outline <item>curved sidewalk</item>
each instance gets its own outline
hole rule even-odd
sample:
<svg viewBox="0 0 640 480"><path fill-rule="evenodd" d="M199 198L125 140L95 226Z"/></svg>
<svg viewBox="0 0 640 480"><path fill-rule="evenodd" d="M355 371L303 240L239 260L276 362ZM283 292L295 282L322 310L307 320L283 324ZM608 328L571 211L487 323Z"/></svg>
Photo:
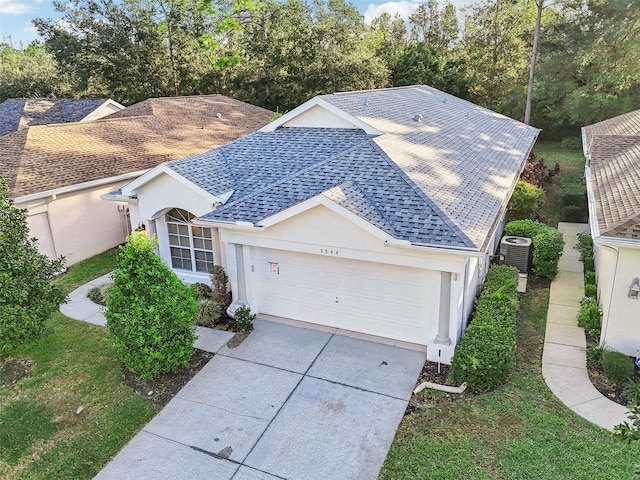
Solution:
<svg viewBox="0 0 640 480"><path fill-rule="evenodd" d="M564 251L559 263L559 274L551 284L542 361L542 373L546 383L554 395L567 406L582 417L595 424L609 430L627 420L628 409L606 398L594 387L589 378L586 365L586 342L583 328L577 326L576 320L579 309L579 301L584 295L583 266L579 259L579 251L574 248L577 244L577 232L588 231L588 225L560 222L559 227L563 234L565 242Z"/></svg>

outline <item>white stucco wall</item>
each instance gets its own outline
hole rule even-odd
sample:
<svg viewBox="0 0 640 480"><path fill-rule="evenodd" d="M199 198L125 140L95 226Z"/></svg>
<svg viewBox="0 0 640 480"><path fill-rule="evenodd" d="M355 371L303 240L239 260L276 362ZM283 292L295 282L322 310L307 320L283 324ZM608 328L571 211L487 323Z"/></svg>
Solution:
<svg viewBox="0 0 640 480"><path fill-rule="evenodd" d="M608 348L619 351L628 355L636 356L640 350L640 301L628 297L629 288L633 278L640 277L640 249L634 248L616 247L617 253L617 258L612 250L601 247L597 250L598 268L598 284L600 303L603 313L603 324L601 340Z"/></svg>
<svg viewBox="0 0 640 480"><path fill-rule="evenodd" d="M199 217L211 211L213 207L211 203L201 195L183 183L176 180L170 176L164 173L137 189L138 201L138 209L140 218L145 219L153 219L162 211L167 208L180 208L188 211Z"/></svg>
<svg viewBox="0 0 640 480"><path fill-rule="evenodd" d="M121 187L123 182L98 187L49 197L44 199L15 204L20 208L25 208L29 211L27 220L32 235L39 239L39 245L41 252L53 258L64 255L67 267L123 243L125 236L122 210L126 204L103 201L100 196Z"/></svg>

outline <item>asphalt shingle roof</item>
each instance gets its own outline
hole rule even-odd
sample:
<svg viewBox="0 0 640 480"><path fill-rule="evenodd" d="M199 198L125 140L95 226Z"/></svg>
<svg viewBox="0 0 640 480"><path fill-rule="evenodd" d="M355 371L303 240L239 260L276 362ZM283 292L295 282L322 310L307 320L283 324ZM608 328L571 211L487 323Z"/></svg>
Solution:
<svg viewBox="0 0 640 480"><path fill-rule="evenodd" d="M102 99L78 100L74 99L8 99L0 104L0 137L30 126L76 122L81 120L103 104L106 100Z"/></svg>
<svg viewBox="0 0 640 480"><path fill-rule="evenodd" d="M259 225L262 220L315 196L322 194L396 238L419 244L481 250L485 246L504 207L538 133L537 129L430 88L421 86L329 95L319 97L380 131L382 135L370 135L361 130L345 129L286 127L270 132L257 132L201 155L169 163L170 167L199 186L216 195L234 190L228 202L200 218L213 221L247 221ZM421 123L414 120L417 114L423 115Z"/></svg>
<svg viewBox="0 0 640 480"><path fill-rule="evenodd" d="M592 126L584 127L589 139L587 150L590 154L589 167L592 185L596 220L601 235L634 240L640 240L640 134L640 110L622 116L623 120L617 117L597 124L595 130ZM629 135L619 134L624 131L620 126L629 126Z"/></svg>
<svg viewBox="0 0 640 480"><path fill-rule="evenodd" d="M0 150L0 175L7 178L13 196L17 197L148 169L161 163L203 152L254 131L267 123L272 113L267 110L220 95L208 95L189 97L158 98L146 103L152 109L138 108L134 116L120 118L111 116L95 121L50 125L34 126L0 138L4 144ZM152 112L147 115L139 115L142 111Z"/></svg>

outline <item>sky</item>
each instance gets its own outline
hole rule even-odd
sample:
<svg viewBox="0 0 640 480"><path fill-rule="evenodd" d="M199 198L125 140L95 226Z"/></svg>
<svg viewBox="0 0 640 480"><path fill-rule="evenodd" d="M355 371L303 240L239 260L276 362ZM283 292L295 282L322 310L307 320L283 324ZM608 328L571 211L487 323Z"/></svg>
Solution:
<svg viewBox="0 0 640 480"><path fill-rule="evenodd" d="M21 43L25 46L33 40L40 39L31 21L35 18L59 18L58 14L54 11L53 2L45 0L0 0L0 40L11 40L16 48ZM424 0L402 0L385 2L381 1L373 2L369 0L350 0L365 17L367 23L384 12L392 14L399 12L403 18L407 18ZM465 4L473 3L478 0L449 0L457 9Z"/></svg>

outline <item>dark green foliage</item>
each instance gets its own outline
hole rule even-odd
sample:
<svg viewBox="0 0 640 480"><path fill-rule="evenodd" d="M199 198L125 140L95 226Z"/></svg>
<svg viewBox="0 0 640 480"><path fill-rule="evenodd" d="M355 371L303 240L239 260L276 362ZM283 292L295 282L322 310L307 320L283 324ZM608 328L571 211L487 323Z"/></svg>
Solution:
<svg viewBox="0 0 640 480"><path fill-rule="evenodd" d="M585 281L585 284L596 284L596 276L594 271L585 271L584 277Z"/></svg>
<svg viewBox="0 0 640 480"><path fill-rule="evenodd" d="M595 270L595 266L593 257L586 257L583 262L584 264L584 270L585 272L589 271L592 272Z"/></svg>
<svg viewBox="0 0 640 480"><path fill-rule="evenodd" d="M602 365L608 380L614 383L619 383L624 381L633 376L635 367L634 362L632 358L622 353L614 351L604 351L602 358Z"/></svg>
<svg viewBox="0 0 640 480"><path fill-rule="evenodd" d="M580 309L577 318L577 322L578 326L583 327L588 334L593 335L599 335L601 330L601 319L602 313L595 298L591 297L585 297L580 300Z"/></svg>
<svg viewBox="0 0 640 480"><path fill-rule="evenodd" d="M593 245L593 241L591 235L582 231L577 234L578 239L578 243L577 247L580 252L580 260L583 261L587 258L591 257L592 258L594 254Z"/></svg>
<svg viewBox="0 0 640 480"><path fill-rule="evenodd" d="M172 271L153 252L155 243L144 235L134 233L128 237L126 244L120 248L113 286L107 301L106 319L116 351L125 365L142 378L151 379L163 373L173 371L187 364L192 355L195 338L195 321L198 312L193 290L182 283Z"/></svg>
<svg viewBox="0 0 640 480"><path fill-rule="evenodd" d="M620 441L630 442L640 440L640 404L629 405L629 410L630 414L627 418L631 421L630 423L625 421L621 424L614 427L614 433Z"/></svg>
<svg viewBox="0 0 640 480"><path fill-rule="evenodd" d="M626 397L628 397L633 404L640 404L640 381L630 379L627 385L624 389L624 393Z"/></svg>
<svg viewBox="0 0 640 480"><path fill-rule="evenodd" d="M53 276L63 268L63 259L52 260L38 252L36 239L30 237L26 218L26 211L15 207L5 180L0 176L0 352L7 351L22 343L36 339L45 329L45 322L59 307L66 297L62 287L52 282Z"/></svg>
<svg viewBox="0 0 640 480"><path fill-rule="evenodd" d="M545 195L542 189L524 181L520 180L517 184L510 201L509 219L513 220L532 219L536 217L540 208L544 202Z"/></svg>
<svg viewBox="0 0 640 480"><path fill-rule="evenodd" d="M45 405L24 399L12 401L0 411L0 460L14 466L23 455L27 454L30 448L38 441L49 439L56 430L53 420L53 413Z"/></svg>
<svg viewBox="0 0 640 480"><path fill-rule="evenodd" d="M457 383L465 382L472 391L482 391L487 390L505 381L510 371L516 344L515 335L516 313L518 308L517 291L518 270L513 267L503 265L492 267L488 272L471 321L464 333L460 342L456 348L449 374L452 380Z"/></svg>
<svg viewBox="0 0 640 480"><path fill-rule="evenodd" d="M190 287L193 291L195 296L197 300L207 297L211 296L211 290L210 286L201 282L197 282L190 285Z"/></svg>
<svg viewBox="0 0 640 480"><path fill-rule="evenodd" d="M570 137L564 138L561 143L562 148L566 149L577 150L581 149L582 147L582 142L580 137L572 136Z"/></svg>
<svg viewBox="0 0 640 480"><path fill-rule="evenodd" d="M234 314L235 318L235 323L237 327L241 330L249 330L253 328L253 322L256 316L257 315L252 313L250 307L246 306L241 306L236 309Z"/></svg>
<svg viewBox="0 0 640 480"><path fill-rule="evenodd" d="M592 342L587 345L586 352L586 357L588 361L594 362L601 363L604 352L607 351L606 346L595 342Z"/></svg>
<svg viewBox="0 0 640 480"><path fill-rule="evenodd" d="M568 222L579 223L586 223L588 219L588 211L585 203L585 206L578 206L570 205L562 207L562 221Z"/></svg>
<svg viewBox="0 0 640 480"><path fill-rule="evenodd" d="M563 251L564 243L562 233L557 229L533 220L515 220L506 224L504 231L505 235L511 235L532 238L533 256L532 262L534 273L552 280L554 279L558 272L558 262Z"/></svg>
<svg viewBox="0 0 640 480"><path fill-rule="evenodd" d="M587 208L586 189L582 182L583 178L583 174L566 174L561 178L559 190L559 197L562 208L564 221L577 222L585 221L587 217Z"/></svg>
<svg viewBox="0 0 640 480"><path fill-rule="evenodd" d="M585 297L588 297L597 298L597 288L595 284L587 283L584 286L584 291Z"/></svg>

